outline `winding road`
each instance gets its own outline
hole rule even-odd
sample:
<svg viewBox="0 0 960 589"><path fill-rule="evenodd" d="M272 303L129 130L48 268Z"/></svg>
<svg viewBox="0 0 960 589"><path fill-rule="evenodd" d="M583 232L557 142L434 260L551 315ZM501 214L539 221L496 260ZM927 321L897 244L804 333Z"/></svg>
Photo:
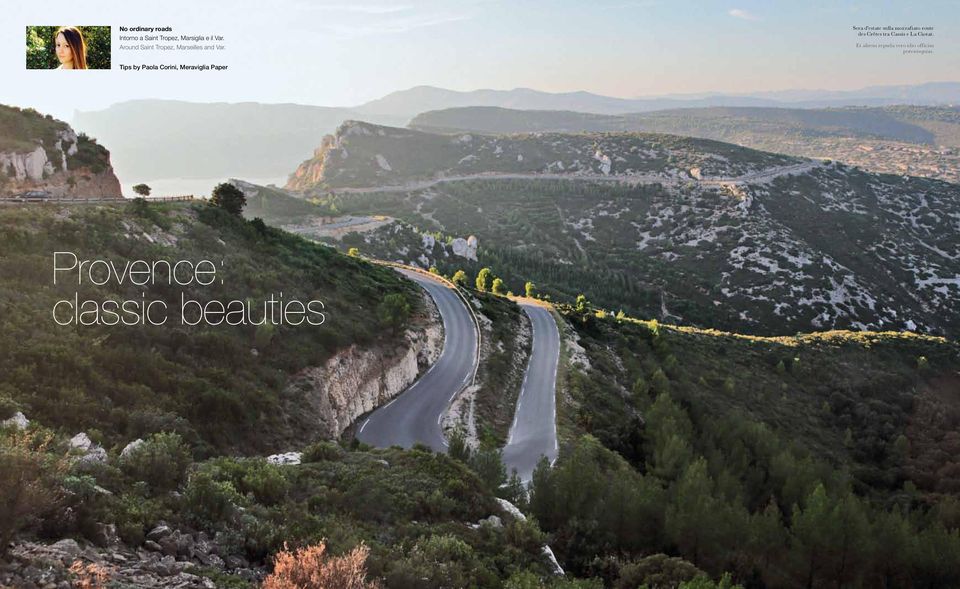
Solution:
<svg viewBox="0 0 960 589"><path fill-rule="evenodd" d="M463 389L473 376L477 360L477 328L464 302L455 291L436 278L407 270L399 270L407 277L415 281L429 293L439 309L444 326L444 345L440 357L428 371L410 387L385 405L375 410L360 423L356 436L360 441L378 447L399 446L408 448L417 443L425 444L437 451L446 451L447 443L441 427L441 421L453 397ZM549 310L542 305L520 301L521 306L530 318L532 331L532 347L507 444L503 449L503 460L508 472L516 471L523 482L528 485L539 460L545 455L552 465L557 456L555 387L560 345L559 330Z"/></svg>
<svg viewBox="0 0 960 589"><path fill-rule="evenodd" d="M557 325L549 310L538 304L519 302L530 318L533 340L531 353L517 405L507 444L503 450L503 460L509 472L516 471L523 483L527 484L531 481L533 472L543 455L552 463L556 460L558 450L556 424L556 375L559 357L560 339Z"/></svg>
<svg viewBox="0 0 960 589"><path fill-rule="evenodd" d="M641 185L658 184L672 186L683 186L691 183L704 186L740 185L767 182L781 176L800 174L825 165L821 160L812 160L784 166L775 166L739 176L695 178L652 174L617 174L536 172L518 173L484 172L451 176L408 182L401 185L390 185L359 187L340 187L332 191L339 194L355 194L401 192L409 192L426 189L441 184L477 180L564 180L598 182L614 182L629 185Z"/></svg>
<svg viewBox="0 0 960 589"><path fill-rule="evenodd" d="M407 448L422 442L436 451L445 451L447 446L440 423L450 401L470 380L474 373L477 357L477 329L470 313L456 292L437 279L407 270L399 270L407 277L415 281L427 291L438 307L444 327L444 344L440 357L428 371L411 386L385 405L375 410L360 424L356 436L362 442L379 447L400 446Z"/></svg>

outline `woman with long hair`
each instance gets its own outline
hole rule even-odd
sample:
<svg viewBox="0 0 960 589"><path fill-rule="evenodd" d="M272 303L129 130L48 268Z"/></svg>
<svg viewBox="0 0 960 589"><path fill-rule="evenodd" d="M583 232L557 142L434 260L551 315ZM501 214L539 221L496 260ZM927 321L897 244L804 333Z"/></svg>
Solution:
<svg viewBox="0 0 960 589"><path fill-rule="evenodd" d="M56 69L87 69L86 54L86 44L82 33L79 28L71 26L59 27L55 35L55 46L57 58L60 62L60 66Z"/></svg>

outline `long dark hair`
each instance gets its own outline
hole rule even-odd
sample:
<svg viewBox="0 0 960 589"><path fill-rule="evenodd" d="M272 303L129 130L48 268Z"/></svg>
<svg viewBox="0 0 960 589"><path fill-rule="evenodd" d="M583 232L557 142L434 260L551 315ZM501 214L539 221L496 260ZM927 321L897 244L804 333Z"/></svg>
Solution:
<svg viewBox="0 0 960 589"><path fill-rule="evenodd" d="M79 28L72 26L65 26L59 28L54 36L54 42L58 35L62 33L71 49L73 56L73 69L87 69L86 54L86 44L82 33Z"/></svg>

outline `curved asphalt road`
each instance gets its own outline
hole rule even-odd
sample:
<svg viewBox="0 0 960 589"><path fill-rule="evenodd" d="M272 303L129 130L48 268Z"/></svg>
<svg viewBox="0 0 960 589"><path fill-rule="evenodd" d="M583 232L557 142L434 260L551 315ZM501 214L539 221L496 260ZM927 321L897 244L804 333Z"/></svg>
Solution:
<svg viewBox="0 0 960 589"><path fill-rule="evenodd" d="M477 331L471 315L457 294L440 281L415 272L400 270L405 276L415 281L429 293L439 309L444 327L444 345L440 357L428 371L410 387L387 404L375 410L361 423L356 436L362 442L379 447L400 446L408 448L419 442L428 445L436 451L446 451L447 444L440 425L441 418L453 396L468 382L473 374L476 358Z"/></svg>
<svg viewBox="0 0 960 589"><path fill-rule="evenodd" d="M503 450L503 460L509 473L515 470L525 485L531 481L533 471L542 456L546 456L551 464L556 460L558 448L557 444L555 390L560 341L558 328L553 317L547 309L534 304L520 303L531 320L533 344L531 354L507 443Z"/></svg>

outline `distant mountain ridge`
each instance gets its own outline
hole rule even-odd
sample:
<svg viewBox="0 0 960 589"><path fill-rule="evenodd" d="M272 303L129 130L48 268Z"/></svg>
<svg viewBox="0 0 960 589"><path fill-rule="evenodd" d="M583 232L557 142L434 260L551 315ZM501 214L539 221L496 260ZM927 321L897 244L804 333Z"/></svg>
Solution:
<svg viewBox="0 0 960 589"><path fill-rule="evenodd" d="M633 98L616 98L583 91L562 93L552 93L529 89L456 91L429 86L420 86L396 92L358 106L354 110L365 115L388 115L415 114L429 110L470 106L492 106L528 110L567 110L598 114L619 114L669 109L719 106L790 107L813 108L848 106L876 106L907 103L925 105L954 104L960 103L960 82L935 82L920 85L878 86L850 91L794 90L735 95L719 93L703 95L680 95Z"/></svg>
<svg viewBox="0 0 960 589"><path fill-rule="evenodd" d="M328 107L296 104L226 103L198 103L170 100L139 100L120 103L99 111L77 112L71 122L76 130L97 137L113 150L114 167L125 184L158 179L234 177L259 178L278 178L290 172L293 162L301 161L313 151L324 135L332 133L345 120L358 119L385 125L402 126L421 113L445 108L485 106L530 110L561 110L600 114L621 114L680 108L730 106L765 107L809 107L913 103L920 104L960 104L960 82L943 82L910 86L879 87L852 92L801 91L750 96L675 96L625 99L584 92L552 93L529 89L460 91L421 86L393 93L361 105L346 107Z"/></svg>

